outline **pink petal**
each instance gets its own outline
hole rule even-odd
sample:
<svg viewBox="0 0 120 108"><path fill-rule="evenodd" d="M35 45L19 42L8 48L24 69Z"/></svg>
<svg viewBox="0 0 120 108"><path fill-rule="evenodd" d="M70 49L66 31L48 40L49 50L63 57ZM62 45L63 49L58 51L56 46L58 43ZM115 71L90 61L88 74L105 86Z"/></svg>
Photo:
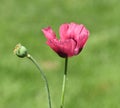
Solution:
<svg viewBox="0 0 120 108"><path fill-rule="evenodd" d="M43 29L42 30L42 31L47 39L49 40L50 39L55 39L56 37L56 35L51 28L52 27L48 27Z"/></svg>
<svg viewBox="0 0 120 108"><path fill-rule="evenodd" d="M73 23L67 24L63 24L60 26L60 30L59 31L61 39L63 40L73 38L71 39L77 40L78 39L81 32L81 31L84 27L82 24L78 25L78 24L71 22Z"/></svg>
<svg viewBox="0 0 120 108"><path fill-rule="evenodd" d="M69 28L67 32L67 33L69 36L69 38L73 38L75 35L75 29L77 28L77 24L73 23L71 23L69 24Z"/></svg>
<svg viewBox="0 0 120 108"><path fill-rule="evenodd" d="M80 49L83 49L84 45L85 45L89 35L89 31L84 27L83 27L78 37L79 37L77 40L77 45L75 49L75 54L80 54L78 53L82 50Z"/></svg>
<svg viewBox="0 0 120 108"><path fill-rule="evenodd" d="M60 37L62 40L69 39L74 37L74 32L76 26L78 26L74 23L67 24L66 22L66 24L62 24L60 27L59 31Z"/></svg>
<svg viewBox="0 0 120 108"><path fill-rule="evenodd" d="M47 41L47 43L59 56L64 57L69 57L74 55L74 51L76 44L76 42L75 41L71 39L63 41L60 41L55 39L53 40Z"/></svg>
<svg viewBox="0 0 120 108"><path fill-rule="evenodd" d="M69 28L69 24L62 24L60 27L59 32L61 40L64 40L68 38L67 32Z"/></svg>
<svg viewBox="0 0 120 108"><path fill-rule="evenodd" d="M70 37L77 41L77 39L79 39L81 32L84 27L84 25L80 24L80 25L73 23L71 23L69 27L68 34L69 36L70 34Z"/></svg>

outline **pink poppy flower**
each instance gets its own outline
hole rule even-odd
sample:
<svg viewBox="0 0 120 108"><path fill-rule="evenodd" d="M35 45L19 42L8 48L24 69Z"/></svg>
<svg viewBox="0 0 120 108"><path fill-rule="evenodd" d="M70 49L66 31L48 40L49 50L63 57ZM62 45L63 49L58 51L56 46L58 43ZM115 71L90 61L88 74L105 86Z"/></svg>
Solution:
<svg viewBox="0 0 120 108"><path fill-rule="evenodd" d="M62 24L60 27L59 31L60 37L60 39L58 40L55 33L54 32L51 28L52 27L49 27L42 29L42 31L47 39L47 44L60 56L64 58L66 57L70 57L76 55L78 55L80 53L84 46L87 40L89 35L89 31L86 29L84 25L80 24L81 25L74 23L67 24L66 22L66 24Z"/></svg>

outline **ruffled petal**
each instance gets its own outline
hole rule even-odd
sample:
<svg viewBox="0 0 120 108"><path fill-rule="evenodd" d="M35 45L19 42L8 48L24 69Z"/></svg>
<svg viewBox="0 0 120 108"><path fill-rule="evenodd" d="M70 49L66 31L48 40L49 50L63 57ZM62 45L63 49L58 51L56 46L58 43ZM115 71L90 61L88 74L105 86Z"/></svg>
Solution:
<svg viewBox="0 0 120 108"><path fill-rule="evenodd" d="M77 41L76 39L77 43L75 50L74 51L76 52L74 52L76 56L78 53L79 55L79 53L83 48L85 45L89 35L89 31L83 26L83 27L79 35Z"/></svg>
<svg viewBox="0 0 120 108"><path fill-rule="evenodd" d="M74 55L74 50L76 46L76 42L74 40L70 39L63 41L59 40L61 41L55 39L53 40L51 40L47 41L47 44L60 56L64 58L66 57L70 57Z"/></svg>
<svg viewBox="0 0 120 108"><path fill-rule="evenodd" d="M51 39L55 39L56 38L56 34L54 32L51 28L52 27L49 27L42 29L42 31L47 39L50 40Z"/></svg>
<svg viewBox="0 0 120 108"><path fill-rule="evenodd" d="M67 39L69 35L68 36L67 32L69 28L69 24L65 23L67 24L62 24L60 27L59 32L61 41L62 40L63 40Z"/></svg>
<svg viewBox="0 0 120 108"><path fill-rule="evenodd" d="M61 40L72 39L76 40L76 42L78 38L79 40L79 37L83 28L84 28L84 25L80 24L80 25L73 22L69 24L65 23L67 24L62 24L60 27L59 32Z"/></svg>
<svg viewBox="0 0 120 108"><path fill-rule="evenodd" d="M67 32L67 35L69 35L69 38L74 38L75 34L75 30L77 26L78 25L74 23L70 23L69 26L69 28Z"/></svg>

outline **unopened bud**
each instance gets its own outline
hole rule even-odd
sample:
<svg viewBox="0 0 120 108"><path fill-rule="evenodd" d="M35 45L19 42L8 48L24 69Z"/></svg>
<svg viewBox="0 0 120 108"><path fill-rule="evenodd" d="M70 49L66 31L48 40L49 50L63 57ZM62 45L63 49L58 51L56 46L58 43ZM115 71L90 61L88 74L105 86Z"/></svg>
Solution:
<svg viewBox="0 0 120 108"><path fill-rule="evenodd" d="M18 57L23 58L27 56L27 51L26 47L22 46L21 44L17 44L14 50L14 55L15 53Z"/></svg>

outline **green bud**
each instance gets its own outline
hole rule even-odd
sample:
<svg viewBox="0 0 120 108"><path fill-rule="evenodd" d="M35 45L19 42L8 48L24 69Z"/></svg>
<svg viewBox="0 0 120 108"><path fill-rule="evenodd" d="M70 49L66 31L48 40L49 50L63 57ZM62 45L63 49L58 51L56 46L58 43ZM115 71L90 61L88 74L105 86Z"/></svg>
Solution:
<svg viewBox="0 0 120 108"><path fill-rule="evenodd" d="M14 55L15 53L18 57L23 58L27 56L27 49L23 46L21 44L17 44L14 50Z"/></svg>

